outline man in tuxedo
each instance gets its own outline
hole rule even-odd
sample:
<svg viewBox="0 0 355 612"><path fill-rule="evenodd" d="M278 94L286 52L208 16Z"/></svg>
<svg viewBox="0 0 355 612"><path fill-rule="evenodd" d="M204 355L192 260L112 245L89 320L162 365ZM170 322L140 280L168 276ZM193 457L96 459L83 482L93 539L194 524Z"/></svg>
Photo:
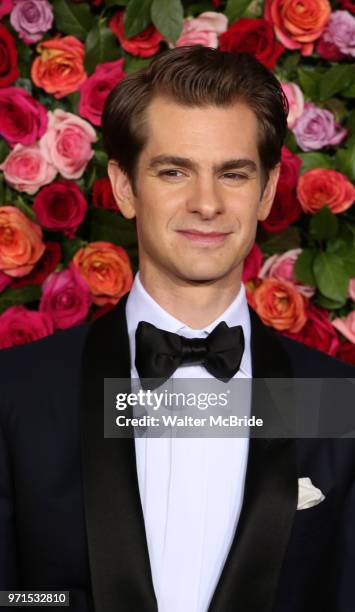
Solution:
<svg viewBox="0 0 355 612"><path fill-rule="evenodd" d="M198 47L169 50L155 59L147 70L126 77L109 95L103 117L104 142L109 156L108 172L117 203L125 218L136 218L140 265L131 290L104 316L33 343L1 351L0 460L0 589L69 590L71 611L80 612L331 612L355 611L355 448L352 439L220 438L104 438L103 385L104 378L132 379L153 376L197 378L291 378L314 377L353 378L355 369L318 351L280 335L264 324L247 302L242 277L243 262L253 244L258 220L265 220L271 208L279 176L281 149L286 130L287 104L276 77L249 54L231 54ZM318 496L318 504L300 509L300 481Z"/></svg>

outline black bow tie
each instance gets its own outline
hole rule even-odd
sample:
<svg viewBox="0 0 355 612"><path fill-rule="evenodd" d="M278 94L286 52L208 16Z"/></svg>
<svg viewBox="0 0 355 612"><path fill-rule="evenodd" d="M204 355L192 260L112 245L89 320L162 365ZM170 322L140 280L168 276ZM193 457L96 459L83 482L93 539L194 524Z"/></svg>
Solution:
<svg viewBox="0 0 355 612"><path fill-rule="evenodd" d="M136 353L135 364L140 379L160 379L157 383L141 381L144 388L153 388L158 386L172 375L177 368L183 364L202 364L211 375L220 380L230 380L239 369L244 349L244 337L242 325L230 327L224 322L219 323L206 338L186 338L177 334L160 329L147 322L141 321L136 329Z"/></svg>

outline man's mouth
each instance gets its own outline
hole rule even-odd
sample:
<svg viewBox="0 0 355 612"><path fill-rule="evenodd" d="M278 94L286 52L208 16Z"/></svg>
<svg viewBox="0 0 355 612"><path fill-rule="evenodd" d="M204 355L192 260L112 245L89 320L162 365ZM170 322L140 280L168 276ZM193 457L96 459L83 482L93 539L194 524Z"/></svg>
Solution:
<svg viewBox="0 0 355 612"><path fill-rule="evenodd" d="M179 234L183 236L191 242L202 244L220 244L224 242L230 234L230 232L218 232L214 231L208 232L204 232L192 229L187 229L185 230L177 230Z"/></svg>

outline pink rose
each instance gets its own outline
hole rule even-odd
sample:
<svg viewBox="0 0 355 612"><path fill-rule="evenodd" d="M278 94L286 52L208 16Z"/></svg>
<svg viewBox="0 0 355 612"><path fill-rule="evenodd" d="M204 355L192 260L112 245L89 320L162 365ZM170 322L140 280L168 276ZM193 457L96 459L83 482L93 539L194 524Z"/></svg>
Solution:
<svg viewBox="0 0 355 612"><path fill-rule="evenodd" d="M2 17L8 14L12 10L13 6L13 0L0 0L0 19L2 19Z"/></svg>
<svg viewBox="0 0 355 612"><path fill-rule="evenodd" d="M44 33L51 29L53 22L53 9L50 3L46 0L16 0L14 7L11 13L10 20L11 24L15 30L19 33L19 37L27 44L38 42L43 37Z"/></svg>
<svg viewBox="0 0 355 612"><path fill-rule="evenodd" d="M0 207L0 270L12 277L21 277L31 272L45 250L45 246L42 240L42 230L40 226L29 219L24 213L14 206L5 205Z"/></svg>
<svg viewBox="0 0 355 612"><path fill-rule="evenodd" d="M321 57L329 61L338 61L348 57L355 57L355 17L345 10L339 10L333 12L321 37L317 42L316 51Z"/></svg>
<svg viewBox="0 0 355 612"><path fill-rule="evenodd" d="M226 31L228 26L228 19L224 14L211 11L207 11L194 18L187 18L184 20L183 29L175 45L177 47L195 45L202 45L207 47L218 48L218 36ZM175 46L170 43L169 45L171 48Z"/></svg>
<svg viewBox="0 0 355 612"><path fill-rule="evenodd" d="M348 295L354 302L355 300L355 278L351 278L353 279L350 279L348 290Z"/></svg>
<svg viewBox="0 0 355 612"><path fill-rule="evenodd" d="M339 144L347 135L347 130L337 123L332 112L326 109L318 108L312 103L306 102L303 112L294 125L293 130L298 146L304 151L318 150L326 146Z"/></svg>
<svg viewBox="0 0 355 612"><path fill-rule="evenodd" d="M276 254L266 259L258 275L259 278L266 278L270 277L289 282L295 285L298 292L302 294L307 298L309 298L315 294L315 288L309 285L304 284L295 279L294 274L294 266L297 259L302 250L303 249L297 248L296 249L292 249L280 255Z"/></svg>
<svg viewBox="0 0 355 612"><path fill-rule="evenodd" d="M47 278L42 287L43 291L39 308L40 312L45 313L49 316L53 323L54 328L61 329L65 329L84 321L88 314L92 301L90 290L88 285L72 263L70 263L68 269L58 272L54 272Z"/></svg>
<svg viewBox="0 0 355 612"><path fill-rule="evenodd" d="M293 128L297 119L302 115L304 108L304 98L303 93L299 86L295 83L289 82L281 82L282 89L286 96L289 104L289 112L287 118L287 124L289 128Z"/></svg>
<svg viewBox="0 0 355 612"><path fill-rule="evenodd" d="M84 219L87 209L87 201L75 182L64 180L59 180L43 188L36 196L33 207L36 213L38 220L43 227L51 230L64 231L65 235L72 239L77 229Z"/></svg>
<svg viewBox="0 0 355 612"><path fill-rule="evenodd" d="M126 76L123 69L124 62L123 58L115 61L102 64L97 66L94 72L83 84L80 89L80 98L78 110L79 114L96 126L101 126L101 117L105 101L112 88L116 85Z"/></svg>
<svg viewBox="0 0 355 612"><path fill-rule="evenodd" d="M52 163L44 157L42 150L38 144L30 146L24 146L18 143L0 166L0 170L4 171L4 176L9 185L18 191L22 191L32 195L37 192L39 188L53 181L57 173L56 169Z"/></svg>
<svg viewBox="0 0 355 612"><path fill-rule="evenodd" d="M258 276L259 271L262 265L263 257L262 251L258 245L254 243L251 249L246 257L244 261L243 267L242 278L243 283L247 283L249 280L253 279Z"/></svg>
<svg viewBox="0 0 355 612"><path fill-rule="evenodd" d="M88 122L73 114L57 108L54 112L49 111L49 121L47 131L40 141L41 150L48 162L54 165L64 178L71 179L77 179L81 177L85 170L87 164L94 154L90 144L96 141L96 132Z"/></svg>
<svg viewBox="0 0 355 612"><path fill-rule="evenodd" d="M47 127L47 112L44 106L38 102L24 89L17 87L0 88L0 134L8 143L12 147L19 143L23 145L31 145L44 134Z"/></svg>
<svg viewBox="0 0 355 612"><path fill-rule="evenodd" d="M355 343L355 310L349 313L345 319L341 318L337 318L333 319L332 324L341 334L351 342Z"/></svg>
<svg viewBox="0 0 355 612"><path fill-rule="evenodd" d="M9 307L0 317L0 349L7 348L15 345L19 345L29 343L49 335L53 333L53 325L51 320L47 314L29 310L21 305Z"/></svg>

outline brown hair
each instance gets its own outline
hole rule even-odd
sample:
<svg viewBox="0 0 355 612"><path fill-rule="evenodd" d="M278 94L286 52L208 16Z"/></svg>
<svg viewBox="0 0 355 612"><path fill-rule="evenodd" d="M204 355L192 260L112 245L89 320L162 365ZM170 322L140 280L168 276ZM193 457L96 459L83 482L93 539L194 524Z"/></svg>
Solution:
<svg viewBox="0 0 355 612"><path fill-rule="evenodd" d="M138 158L146 143L147 133L145 122L145 111L154 96L162 95L186 106L201 106L206 105L227 106L239 101L245 103L256 115L258 122L258 139L257 146L261 163L262 179L262 193L269 177L269 172L281 159L281 150L287 129L288 102L279 82L272 72L250 54L245 52L222 52L208 47L186 46L162 52L153 59L148 68L139 71L125 77L110 93L105 103L102 120L104 146L109 158L116 161L129 178L135 192L135 175Z"/></svg>

